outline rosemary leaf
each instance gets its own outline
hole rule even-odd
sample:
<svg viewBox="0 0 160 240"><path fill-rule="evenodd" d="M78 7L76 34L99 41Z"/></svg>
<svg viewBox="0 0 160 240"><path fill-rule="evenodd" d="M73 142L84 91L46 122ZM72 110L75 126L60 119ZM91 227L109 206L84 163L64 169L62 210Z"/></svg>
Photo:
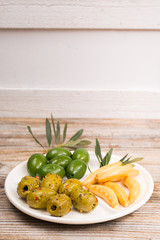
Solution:
<svg viewBox="0 0 160 240"><path fill-rule="evenodd" d="M67 129L67 124L66 122L64 127L63 134L63 142L65 142Z"/></svg>
<svg viewBox="0 0 160 240"><path fill-rule="evenodd" d="M57 138L57 143L60 143L60 124L58 120L57 125L57 130L56 134Z"/></svg>
<svg viewBox="0 0 160 240"><path fill-rule="evenodd" d="M69 140L70 141L74 141L80 138L83 132L83 129L81 129L75 133Z"/></svg>
<svg viewBox="0 0 160 240"><path fill-rule="evenodd" d="M37 143L44 149L46 149L44 147L38 140L34 135L32 131L30 126L27 126L27 128L29 132L33 138L36 142Z"/></svg>
<svg viewBox="0 0 160 240"><path fill-rule="evenodd" d="M48 143L49 148L50 147L52 140L51 126L49 121L46 117L46 136Z"/></svg>
<svg viewBox="0 0 160 240"><path fill-rule="evenodd" d="M112 148L108 151L110 152L107 152L106 156L104 157L105 163L105 165L108 165L110 161L113 149Z"/></svg>
<svg viewBox="0 0 160 240"><path fill-rule="evenodd" d="M54 133L55 143L57 142L57 136L55 128L55 123L54 122L53 115L51 113L51 118L53 130Z"/></svg>

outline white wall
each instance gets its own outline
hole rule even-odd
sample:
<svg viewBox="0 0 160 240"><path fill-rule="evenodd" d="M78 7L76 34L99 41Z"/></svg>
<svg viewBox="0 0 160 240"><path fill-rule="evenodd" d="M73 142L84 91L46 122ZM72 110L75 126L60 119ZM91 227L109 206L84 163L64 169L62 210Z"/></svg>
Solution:
<svg viewBox="0 0 160 240"><path fill-rule="evenodd" d="M41 89L45 88L60 89L85 89L122 90L155 91L160 90L160 31L104 31L60 30L0 30L0 88L14 88Z"/></svg>

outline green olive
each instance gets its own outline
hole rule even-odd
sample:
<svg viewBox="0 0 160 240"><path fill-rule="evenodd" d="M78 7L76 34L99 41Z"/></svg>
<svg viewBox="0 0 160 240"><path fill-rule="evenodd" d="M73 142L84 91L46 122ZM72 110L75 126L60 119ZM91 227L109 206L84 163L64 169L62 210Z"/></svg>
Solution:
<svg viewBox="0 0 160 240"><path fill-rule="evenodd" d="M39 188L35 190L30 192L27 196L27 203L30 207L35 208L40 208L38 209L46 208L46 204L47 202L50 198L51 197L57 194L54 190L45 188Z"/></svg>
<svg viewBox="0 0 160 240"><path fill-rule="evenodd" d="M42 179L49 173L54 173L58 175L62 178L65 176L65 171L63 167L57 164L47 164L43 166L38 170L38 171L36 175L37 176L41 178Z"/></svg>
<svg viewBox="0 0 160 240"><path fill-rule="evenodd" d="M41 187L49 188L55 190L53 191L58 191L59 187L60 186L62 182L62 178L58 175L54 173L51 174L49 173L42 179L41 183Z"/></svg>
<svg viewBox="0 0 160 240"><path fill-rule="evenodd" d="M61 155L59 156L57 156L52 159L51 159L49 163L53 164L57 164L61 166L65 169L68 165L71 161L72 163L72 158L68 157L70 156Z"/></svg>
<svg viewBox="0 0 160 240"><path fill-rule="evenodd" d="M82 188L77 188L72 191L71 196L72 202L74 206L78 211L83 212L89 212L91 211L97 206L98 200L94 194L88 190L85 189L81 187Z"/></svg>
<svg viewBox="0 0 160 240"><path fill-rule="evenodd" d="M67 179L68 178L74 178L79 179L83 177L86 171L87 167L86 163L81 160L77 160L79 159L72 161L68 166L66 170Z"/></svg>
<svg viewBox="0 0 160 240"><path fill-rule="evenodd" d="M67 195L70 196L70 195L75 188L82 187L82 183L77 179L68 179L60 185L59 189L59 193L62 193Z"/></svg>
<svg viewBox="0 0 160 240"><path fill-rule="evenodd" d="M88 164L90 157L88 152L83 148L79 148L75 150L72 157L73 160L78 159L82 160L83 161L87 164Z"/></svg>
<svg viewBox="0 0 160 240"><path fill-rule="evenodd" d="M39 179L29 176L25 176L25 178L24 176L18 184L17 191L17 192L19 196L25 199L26 199L26 198L30 191L31 191L39 187L40 186L40 182Z"/></svg>
<svg viewBox="0 0 160 240"><path fill-rule="evenodd" d="M50 160L57 156L62 156L63 155L71 157L72 154L71 153L68 149L64 148L57 147L52 149L51 149L47 152L46 156L48 160Z"/></svg>
<svg viewBox="0 0 160 240"><path fill-rule="evenodd" d="M34 154L28 159L27 164L27 170L30 175L34 177L39 169L46 164L47 164L47 159L44 155L37 153Z"/></svg>
<svg viewBox="0 0 160 240"><path fill-rule="evenodd" d="M54 196L49 199L46 206L47 207L47 211L52 215L57 217L61 217L67 214L71 211L72 204L71 200L67 195L63 194L58 194Z"/></svg>

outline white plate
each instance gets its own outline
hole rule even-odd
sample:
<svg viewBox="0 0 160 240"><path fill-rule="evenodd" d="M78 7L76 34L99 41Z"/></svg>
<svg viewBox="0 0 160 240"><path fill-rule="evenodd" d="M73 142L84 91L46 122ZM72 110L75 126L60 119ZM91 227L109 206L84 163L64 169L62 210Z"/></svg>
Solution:
<svg viewBox="0 0 160 240"><path fill-rule="evenodd" d="M54 217L50 215L46 210L41 210L30 208L23 199L20 198L17 193L17 185L21 178L28 174L26 169L26 165L27 161L25 161L15 167L8 175L5 182L5 191L8 198L13 205L24 213L36 218L51 222L66 224L90 224L107 221L119 218L128 214L136 210L146 203L152 194L154 185L152 178L148 171L139 164L135 163L135 168L139 170L140 172L139 176L136 177L140 183L141 187L141 192L135 203L126 208L120 206L119 210L115 210L108 206L109 205L99 198L97 199L99 200L98 205L92 212L88 213L80 213L74 209L68 214L62 217ZM94 153L95 152L89 152L91 158L90 163L90 167L92 171L98 168L99 165ZM112 155L111 163L120 160L121 157L114 155ZM85 176L82 180L89 174L88 169Z"/></svg>

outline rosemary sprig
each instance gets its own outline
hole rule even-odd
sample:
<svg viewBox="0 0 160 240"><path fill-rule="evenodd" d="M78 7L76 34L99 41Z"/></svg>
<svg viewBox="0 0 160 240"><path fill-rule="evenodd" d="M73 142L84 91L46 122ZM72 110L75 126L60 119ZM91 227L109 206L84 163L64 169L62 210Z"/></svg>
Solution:
<svg viewBox="0 0 160 240"><path fill-rule="evenodd" d="M82 136L84 130L82 129L78 130L67 142L66 140L67 128L68 126L66 122L65 121L63 132L63 136L61 136L61 129L59 120L55 125L55 122L52 114L51 114L51 125L50 123L49 119L46 118L45 126L46 128L46 137L48 144L49 148L51 148L51 143L53 146L54 147L64 147L74 149L81 147L87 147L90 143L91 145L91 141L82 139L79 138ZM34 140L46 151L44 147L37 139L34 135L32 131L30 126L27 126L27 128ZM53 133L53 137L52 134L51 126L52 123Z"/></svg>

